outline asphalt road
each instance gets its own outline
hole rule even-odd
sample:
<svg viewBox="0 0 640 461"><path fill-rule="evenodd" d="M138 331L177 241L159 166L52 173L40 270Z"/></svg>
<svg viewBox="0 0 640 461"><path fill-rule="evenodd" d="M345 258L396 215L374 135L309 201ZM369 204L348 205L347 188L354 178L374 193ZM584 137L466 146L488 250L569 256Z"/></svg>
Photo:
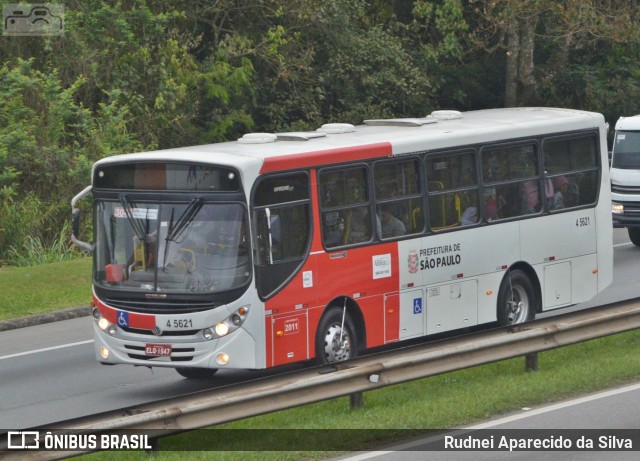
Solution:
<svg viewBox="0 0 640 461"><path fill-rule="evenodd" d="M0 332L0 429L11 430L30 428L108 410L116 409L238 382L274 373L274 371L246 371L222 370L212 382L186 380L170 369L153 369L119 366L109 367L100 365L94 360L92 338L91 318L87 317L8 331ZM615 230L614 284L589 304L607 303L640 296L640 286L637 279L640 250L629 243L624 230Z"/></svg>
<svg viewBox="0 0 640 461"><path fill-rule="evenodd" d="M498 461L502 460L543 461L637 461L640 448L640 416L637 405L640 400L640 383L596 393L533 409L527 408L508 416L475 424L457 433L446 433L420 438L368 452L356 453L335 459L342 461L414 461L427 459L431 461ZM433 447L443 447L445 436L452 435L461 440L469 438L477 439L493 439L494 448L499 447L503 436L507 444L528 437L535 437L541 428L548 441L553 436L557 441L563 434L573 439L570 450L529 451L487 450L462 451L457 449L437 452ZM633 451L609 450L612 434L619 434L620 446L626 447L625 436L629 434L628 430L634 430ZM604 441L606 449L595 451L588 449L576 449L578 439L583 438L593 441L593 447L597 449Z"/></svg>

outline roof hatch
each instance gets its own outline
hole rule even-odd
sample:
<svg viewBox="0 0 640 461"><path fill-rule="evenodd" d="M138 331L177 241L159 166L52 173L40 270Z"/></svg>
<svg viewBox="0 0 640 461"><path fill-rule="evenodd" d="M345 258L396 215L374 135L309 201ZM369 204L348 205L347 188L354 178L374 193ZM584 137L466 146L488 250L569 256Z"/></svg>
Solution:
<svg viewBox="0 0 640 461"><path fill-rule="evenodd" d="M321 128L317 129L318 132L329 134L337 134L355 132L355 126L351 124L347 123L326 123L328 124L323 124Z"/></svg>
<svg viewBox="0 0 640 461"><path fill-rule="evenodd" d="M242 144L259 144L275 142L277 138L276 134L268 133L247 133L237 140Z"/></svg>
<svg viewBox="0 0 640 461"><path fill-rule="evenodd" d="M436 118L428 117L422 118L408 118L386 119L381 119L365 120L364 123L368 126L396 126L417 127L422 126L428 124L436 123L438 121Z"/></svg>
<svg viewBox="0 0 640 461"><path fill-rule="evenodd" d="M316 138L325 137L327 134L323 132L314 131L312 132L292 132L280 133L276 134L278 141L307 141Z"/></svg>
<svg viewBox="0 0 640 461"><path fill-rule="evenodd" d="M460 111L452 110L439 110L431 112L430 118L431 117L438 120L451 120L458 119L462 118L462 114Z"/></svg>

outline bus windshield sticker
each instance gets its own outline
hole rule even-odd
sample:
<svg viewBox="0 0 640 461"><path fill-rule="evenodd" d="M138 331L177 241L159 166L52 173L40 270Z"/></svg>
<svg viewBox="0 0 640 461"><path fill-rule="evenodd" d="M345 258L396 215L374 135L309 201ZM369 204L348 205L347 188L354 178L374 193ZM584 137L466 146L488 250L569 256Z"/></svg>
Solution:
<svg viewBox="0 0 640 461"><path fill-rule="evenodd" d="M158 214L158 209L140 208L131 207L129 210L133 219L142 219L157 220ZM123 207L114 207L114 217L119 218L128 218Z"/></svg>

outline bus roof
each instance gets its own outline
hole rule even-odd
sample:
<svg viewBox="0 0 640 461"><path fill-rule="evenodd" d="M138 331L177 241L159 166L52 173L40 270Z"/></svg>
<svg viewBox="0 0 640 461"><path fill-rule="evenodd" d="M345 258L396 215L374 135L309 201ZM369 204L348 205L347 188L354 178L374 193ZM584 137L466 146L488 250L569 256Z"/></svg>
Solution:
<svg viewBox="0 0 640 461"><path fill-rule="evenodd" d="M438 111L427 117L410 119L373 120L356 127L346 124L333 124L329 126L329 133L311 132L306 133L252 134L236 141L115 156L100 160L95 164L130 161L182 161L226 165L261 173L348 161L400 155L517 138L574 130L594 128L604 124L604 117L598 113L568 109L550 108L506 108L464 112L448 111Z"/></svg>
<svg viewBox="0 0 640 461"><path fill-rule="evenodd" d="M640 131L640 115L637 115L628 117L621 116L617 122L615 128L616 131L620 130L625 131L625 130L634 131Z"/></svg>

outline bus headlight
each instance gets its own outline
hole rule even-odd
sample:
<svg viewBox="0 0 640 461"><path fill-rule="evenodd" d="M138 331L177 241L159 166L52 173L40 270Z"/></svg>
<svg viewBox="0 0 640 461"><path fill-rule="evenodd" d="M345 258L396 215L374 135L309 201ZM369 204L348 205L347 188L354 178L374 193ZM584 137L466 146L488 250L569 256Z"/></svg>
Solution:
<svg viewBox="0 0 640 461"><path fill-rule="evenodd" d="M220 337L227 335L229 332L230 328L228 324L224 322L223 322L216 324L214 328L215 330L215 334L219 336Z"/></svg>
<svg viewBox="0 0 640 461"><path fill-rule="evenodd" d="M106 318L103 317L98 320L98 327L103 331L107 331L107 328L108 330L110 324Z"/></svg>
<svg viewBox="0 0 640 461"><path fill-rule="evenodd" d="M239 308L228 317L221 322L218 323L212 327L206 328L202 332L203 336L205 340L211 340L226 336L239 328L244 322L249 312L249 306L244 306Z"/></svg>
<svg viewBox="0 0 640 461"><path fill-rule="evenodd" d="M205 339L205 340L209 340L213 339L215 334L213 330L210 328L205 328L203 331L203 335Z"/></svg>
<svg viewBox="0 0 640 461"><path fill-rule="evenodd" d="M111 323L104 317L102 317L98 310L94 308L93 315L94 318L97 322L99 329L105 332L112 336L115 336L117 332L117 326Z"/></svg>
<svg viewBox="0 0 640 461"><path fill-rule="evenodd" d="M624 205L620 203L617 203L613 202L612 205L612 213L615 214L624 214Z"/></svg>

